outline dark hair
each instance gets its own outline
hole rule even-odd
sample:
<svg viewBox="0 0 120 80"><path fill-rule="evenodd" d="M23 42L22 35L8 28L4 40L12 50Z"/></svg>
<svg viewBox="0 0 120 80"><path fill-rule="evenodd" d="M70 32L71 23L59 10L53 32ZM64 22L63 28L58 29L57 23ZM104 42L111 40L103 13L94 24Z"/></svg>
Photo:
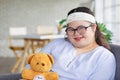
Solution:
<svg viewBox="0 0 120 80"><path fill-rule="evenodd" d="M98 45L103 46L108 49L110 50L110 47L105 37L100 30L98 26L98 23L96 22L97 27L96 28L95 36L95 40ZM90 14L94 16L94 14L89 8L85 7L78 7L76 8L75 8L68 12L67 16L68 16L73 13L78 12L82 12Z"/></svg>

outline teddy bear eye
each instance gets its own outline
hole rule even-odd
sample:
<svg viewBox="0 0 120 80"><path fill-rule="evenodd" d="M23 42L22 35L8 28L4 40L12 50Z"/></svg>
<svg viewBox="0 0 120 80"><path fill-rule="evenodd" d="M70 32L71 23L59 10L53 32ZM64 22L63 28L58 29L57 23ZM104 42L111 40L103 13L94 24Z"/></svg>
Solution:
<svg viewBox="0 0 120 80"><path fill-rule="evenodd" d="M43 66L45 66L45 64L43 63L40 64Z"/></svg>
<svg viewBox="0 0 120 80"><path fill-rule="evenodd" d="M38 61L36 64L39 65Z"/></svg>

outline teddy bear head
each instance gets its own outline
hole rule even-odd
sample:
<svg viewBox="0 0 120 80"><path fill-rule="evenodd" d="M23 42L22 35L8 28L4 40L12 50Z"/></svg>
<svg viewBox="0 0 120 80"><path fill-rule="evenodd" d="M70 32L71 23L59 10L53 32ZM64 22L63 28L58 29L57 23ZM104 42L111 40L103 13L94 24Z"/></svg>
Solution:
<svg viewBox="0 0 120 80"><path fill-rule="evenodd" d="M30 64L32 70L39 72L46 72L50 71L54 62L54 61L53 57L49 54L47 54L40 52L41 53L36 53L32 54L28 57L28 61L27 59L28 64Z"/></svg>

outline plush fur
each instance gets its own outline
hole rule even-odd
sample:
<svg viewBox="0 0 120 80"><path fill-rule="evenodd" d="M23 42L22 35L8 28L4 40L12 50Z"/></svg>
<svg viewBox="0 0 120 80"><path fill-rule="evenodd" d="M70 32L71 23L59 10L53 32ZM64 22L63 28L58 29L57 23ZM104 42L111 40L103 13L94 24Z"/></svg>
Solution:
<svg viewBox="0 0 120 80"><path fill-rule="evenodd" d="M40 53L32 54L28 57L28 61L27 59L28 64L30 64L31 68L29 69L24 69L22 72L22 77L23 79L32 80L59 80L57 72L50 72L51 69L53 64L54 64L54 60L52 56L50 54L46 54L41 52Z"/></svg>

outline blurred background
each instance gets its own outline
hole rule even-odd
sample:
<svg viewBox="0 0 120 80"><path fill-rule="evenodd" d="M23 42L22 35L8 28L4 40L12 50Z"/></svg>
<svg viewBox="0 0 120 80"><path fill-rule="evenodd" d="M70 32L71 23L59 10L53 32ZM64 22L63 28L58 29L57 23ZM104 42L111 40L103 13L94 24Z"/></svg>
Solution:
<svg viewBox="0 0 120 80"><path fill-rule="evenodd" d="M120 11L120 0L0 0L0 74L2 74L9 73L12 67L16 61L15 55L14 55L12 50L9 47L9 28L12 27L20 27L24 26L27 27L27 33L36 33L36 28L39 26L46 26L53 27L54 29L54 34L57 34L58 30L57 29L58 21L62 19L66 18L68 11L76 7L81 6L85 6L90 8L94 11L97 22L104 23L109 30L113 33L113 36L111 42L112 44L116 44L120 45L120 15L119 17Z"/></svg>

